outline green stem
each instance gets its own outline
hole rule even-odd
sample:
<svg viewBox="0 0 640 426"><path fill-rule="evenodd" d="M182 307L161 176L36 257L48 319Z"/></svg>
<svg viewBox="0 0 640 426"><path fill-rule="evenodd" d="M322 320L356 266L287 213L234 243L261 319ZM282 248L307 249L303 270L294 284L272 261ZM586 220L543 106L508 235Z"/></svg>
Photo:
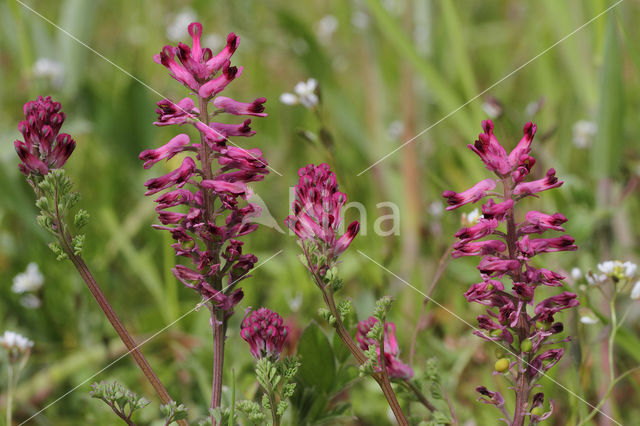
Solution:
<svg viewBox="0 0 640 426"><path fill-rule="evenodd" d="M317 284L322 290L324 300L335 320L334 326L338 335L360 365L364 364L367 360L366 356L360 348L354 341L342 321L340 314L337 309L330 286L325 285L315 273L314 278ZM397 421L400 426L408 426L408 422L397 399L387 375L379 373L373 373L372 376L379 385L388 403L394 414ZM386 369L383 369L383 373L386 373Z"/></svg>
<svg viewBox="0 0 640 426"><path fill-rule="evenodd" d="M640 365L627 371L616 378L611 382L608 388L603 397L600 401L593 409L577 426L583 426L593 418L595 414L599 412L601 407L605 403L616 384L626 377L626 376L635 371L640 369Z"/></svg>
<svg viewBox="0 0 640 426"><path fill-rule="evenodd" d="M617 293L614 290L610 303L610 313L611 317L610 330L610 334L608 344L608 350L609 372L609 381L611 385L615 379L615 364L613 356L614 354L614 348L615 338L617 331L618 326L617 323L617 319L615 307L615 301Z"/></svg>
<svg viewBox="0 0 640 426"><path fill-rule="evenodd" d="M66 226L58 208L59 203L57 189L55 197L55 219L57 227L59 231L58 237L62 250L66 253L98 304L116 332L123 342L143 373L154 389L164 404L168 404L172 399L134 340L117 315L115 311L102 292L98 284L81 256L75 254L73 249L72 238L66 230ZM188 425L183 419L177 422L182 426Z"/></svg>
<svg viewBox="0 0 640 426"><path fill-rule="evenodd" d="M277 409L276 400L273 389L270 384L268 391L267 389L267 391L269 399L271 414L272 414L273 426L278 426L280 425L280 421L279 417L277 413Z"/></svg>
<svg viewBox="0 0 640 426"><path fill-rule="evenodd" d="M8 384L6 402L6 426L12 426L12 410L14 381L13 376L13 367L10 361L8 367Z"/></svg>

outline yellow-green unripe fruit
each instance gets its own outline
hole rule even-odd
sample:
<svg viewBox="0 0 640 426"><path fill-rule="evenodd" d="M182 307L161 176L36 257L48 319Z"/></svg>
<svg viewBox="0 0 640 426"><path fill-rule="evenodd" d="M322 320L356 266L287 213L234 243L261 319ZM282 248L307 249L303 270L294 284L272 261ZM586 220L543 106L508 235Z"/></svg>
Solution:
<svg viewBox="0 0 640 426"><path fill-rule="evenodd" d="M508 370L509 366L509 360L506 358L501 358L495 362L494 369L499 372L504 372Z"/></svg>
<svg viewBox="0 0 640 426"><path fill-rule="evenodd" d="M522 342L520 346L522 352L527 352L531 351L532 347L532 343L531 341L527 339Z"/></svg>
<svg viewBox="0 0 640 426"><path fill-rule="evenodd" d="M531 411L531 414L539 417L543 415L544 413L543 408L539 406L536 406L538 407L534 407Z"/></svg>

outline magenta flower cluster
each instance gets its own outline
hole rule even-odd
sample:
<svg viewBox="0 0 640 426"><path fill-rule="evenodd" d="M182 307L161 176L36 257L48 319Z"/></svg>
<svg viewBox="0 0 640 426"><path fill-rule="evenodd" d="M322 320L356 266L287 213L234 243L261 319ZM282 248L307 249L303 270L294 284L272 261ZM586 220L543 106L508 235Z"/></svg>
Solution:
<svg viewBox="0 0 640 426"><path fill-rule="evenodd" d="M250 220L260 214L260 208L253 203L240 203L251 195L249 183L262 180L268 171L260 149L246 149L232 146L228 138L239 136L248 137L256 133L250 129L250 118L239 124L224 124L210 121L211 117L223 113L264 117L265 98L259 98L250 103L242 103L226 97L217 96L230 83L242 74L242 69L230 65L230 59L238 46L239 38L232 33L228 36L226 46L215 56L210 49L201 47L202 24L193 22L187 29L193 40L192 48L180 42L177 47L167 46L153 60L169 69L170 75L189 89L198 101L198 107L192 98L187 97L175 103L167 99L158 102L156 126L191 125L200 133L200 140L195 144L187 134L181 133L160 148L143 151L140 155L146 169L158 162L170 159L179 154L183 157L181 164L169 173L146 182L147 191L145 195L154 195L162 191L167 191L156 198L158 215L161 224L154 227L170 231L175 242L173 246L177 255L190 259L195 267L176 265L173 272L179 281L198 292L216 308L225 312L225 316L232 315L233 307L243 298L243 291L234 285L253 268L258 259L252 254L243 253L243 243L238 238L254 231L258 226ZM207 111L211 104L215 109L211 114ZM219 168L212 167L215 162Z"/></svg>
<svg viewBox="0 0 640 426"><path fill-rule="evenodd" d="M561 348L547 348L560 341L548 340L554 335L563 331L563 324L554 320L558 312L578 305L576 293L564 292L535 303L535 291L540 286L561 287L564 277L559 273L543 268L534 267L531 263L532 258L540 253L577 250L573 237L566 235L550 238L533 238L548 231L564 231L563 225L567 220L560 212L552 215L530 210L521 220L516 214L516 206L524 198L563 185L555 176L555 169L550 169L542 179L526 181L536 160L528 154L537 127L528 122L524 127L524 135L515 148L508 155L493 133L493 123L489 120L483 122L484 131L470 148L480 157L490 171L494 172L498 179L485 179L468 190L460 193L449 191L443 193L449 204L448 211L487 198L482 207L482 215L476 224L461 229L455 234L459 240L454 247L453 257L470 256L483 256L478 265L482 281L472 285L465 294L466 300L487 306L487 314L478 316L479 330L474 333L487 340L499 342L517 356L517 361L509 366L516 379L517 406L516 417L523 412L528 403L528 396L537 378L559 361L565 351ZM478 391L497 406L503 402L500 395L480 387ZM509 277L512 284L502 284L503 277ZM492 192L499 183L502 187L500 193ZM536 395L538 403L543 395Z"/></svg>
<svg viewBox="0 0 640 426"><path fill-rule="evenodd" d="M348 225L347 230L342 236L338 236L341 222L341 212L346 200L346 195L339 190L335 174L329 168L328 164L321 164L317 166L311 164L298 170L299 181L295 188L296 198L292 205L293 214L287 217L286 224L296 235L302 244L305 256L309 259L313 256L320 262L308 262L308 266L313 274L318 274L321 278L335 264L339 255L345 251L359 231L359 222L355 221Z"/></svg>
<svg viewBox="0 0 640 426"><path fill-rule="evenodd" d="M32 174L47 175L51 169L62 168L75 148L76 143L69 134L59 132L66 116L61 110L61 103L53 101L49 95L45 98L39 96L36 100L27 102L23 108L25 119L19 123L18 128L25 141L15 140L14 145L21 162L18 167L25 176Z"/></svg>
<svg viewBox="0 0 640 426"><path fill-rule="evenodd" d="M243 319L241 326L241 337L249 343L251 353L256 359L269 358L274 361L278 359L283 349L289 330L281 316L275 312L264 307L252 312Z"/></svg>
<svg viewBox="0 0 640 426"><path fill-rule="evenodd" d="M399 348L395 333L396 328L394 322L385 322L384 327L385 328L383 341L384 355L384 363L389 378L410 379L413 377L414 373L412 369L409 365L403 363L399 358ZM378 366L376 371L381 371L382 360L381 355L380 345L378 341L366 336L374 325L379 322L377 318L371 316L366 320L360 321L357 327L356 338L362 350L366 350L371 346L375 346L378 359Z"/></svg>

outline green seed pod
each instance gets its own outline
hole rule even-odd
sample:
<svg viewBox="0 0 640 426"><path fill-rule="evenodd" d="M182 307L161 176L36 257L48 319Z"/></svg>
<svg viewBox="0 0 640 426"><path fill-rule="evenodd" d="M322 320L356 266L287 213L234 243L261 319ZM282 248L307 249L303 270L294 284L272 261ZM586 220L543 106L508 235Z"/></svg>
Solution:
<svg viewBox="0 0 640 426"><path fill-rule="evenodd" d="M531 411L531 415L534 415L539 417L543 415L544 413L544 411L542 407L540 406L536 406L538 407L534 407Z"/></svg>
<svg viewBox="0 0 640 426"><path fill-rule="evenodd" d="M529 339L525 340L521 343L520 348L522 352L527 352L531 351L532 347L532 343Z"/></svg>
<svg viewBox="0 0 640 426"><path fill-rule="evenodd" d="M501 358L495 363L494 367L495 371L500 372L504 372L508 370L509 368L509 360L506 358Z"/></svg>

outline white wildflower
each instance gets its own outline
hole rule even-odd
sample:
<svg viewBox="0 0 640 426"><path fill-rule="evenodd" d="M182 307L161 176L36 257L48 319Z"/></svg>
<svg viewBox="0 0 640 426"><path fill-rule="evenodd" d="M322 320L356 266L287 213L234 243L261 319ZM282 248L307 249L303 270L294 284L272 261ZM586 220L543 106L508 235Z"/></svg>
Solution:
<svg viewBox="0 0 640 426"><path fill-rule="evenodd" d="M585 315L580 318L580 322L587 325L592 325L597 323L598 321L597 319L590 316Z"/></svg>
<svg viewBox="0 0 640 426"><path fill-rule="evenodd" d="M497 99L491 97L484 101L481 106L484 112L490 118L495 119L499 117L502 113L503 109L500 103Z"/></svg>
<svg viewBox="0 0 640 426"><path fill-rule="evenodd" d="M64 67L62 63L48 58L38 58L33 65L33 75L36 77L48 78L51 82L54 87L61 87L64 80Z"/></svg>
<svg viewBox="0 0 640 426"><path fill-rule="evenodd" d="M41 288L44 282L44 277L40 272L37 264L32 262L28 264L26 271L15 276L13 282L12 291L16 293L23 293L31 291L36 291Z"/></svg>
<svg viewBox="0 0 640 426"><path fill-rule="evenodd" d="M598 268L602 273L611 278L615 281L625 280L629 280L633 278L636 274L637 270L637 265L633 263L628 261L624 262L624 263L618 260L610 260L598 264Z"/></svg>
<svg viewBox="0 0 640 426"><path fill-rule="evenodd" d="M332 15L326 15L318 21L316 29L316 33L320 41L324 44L328 44L338 27L338 21L336 17Z"/></svg>
<svg viewBox="0 0 640 426"><path fill-rule="evenodd" d="M319 99L315 92L318 84L317 80L310 78L305 82L303 81L296 84L294 88L295 94L289 93L283 93L280 97L281 102L288 105L292 105L301 104L307 108L311 109L318 105Z"/></svg>
<svg viewBox="0 0 640 426"><path fill-rule="evenodd" d="M4 348L7 352L11 363L14 363L18 361L22 355L29 353L34 344L31 340L17 333L10 331L5 331L3 335L0 338L0 347Z"/></svg>
<svg viewBox="0 0 640 426"><path fill-rule="evenodd" d="M582 278L582 273L580 269L581 268L575 267L571 270L571 276L574 281L578 281L579 280Z"/></svg>
<svg viewBox="0 0 640 426"><path fill-rule="evenodd" d="M576 147L581 149L588 148L591 144L593 138L597 131L597 124L593 122L585 120L580 120L573 125L573 142Z"/></svg>
<svg viewBox="0 0 640 426"><path fill-rule="evenodd" d="M361 11L356 11L353 15L351 21L352 25L356 28L360 30L363 30L367 28L369 24L369 17L365 12Z"/></svg>

